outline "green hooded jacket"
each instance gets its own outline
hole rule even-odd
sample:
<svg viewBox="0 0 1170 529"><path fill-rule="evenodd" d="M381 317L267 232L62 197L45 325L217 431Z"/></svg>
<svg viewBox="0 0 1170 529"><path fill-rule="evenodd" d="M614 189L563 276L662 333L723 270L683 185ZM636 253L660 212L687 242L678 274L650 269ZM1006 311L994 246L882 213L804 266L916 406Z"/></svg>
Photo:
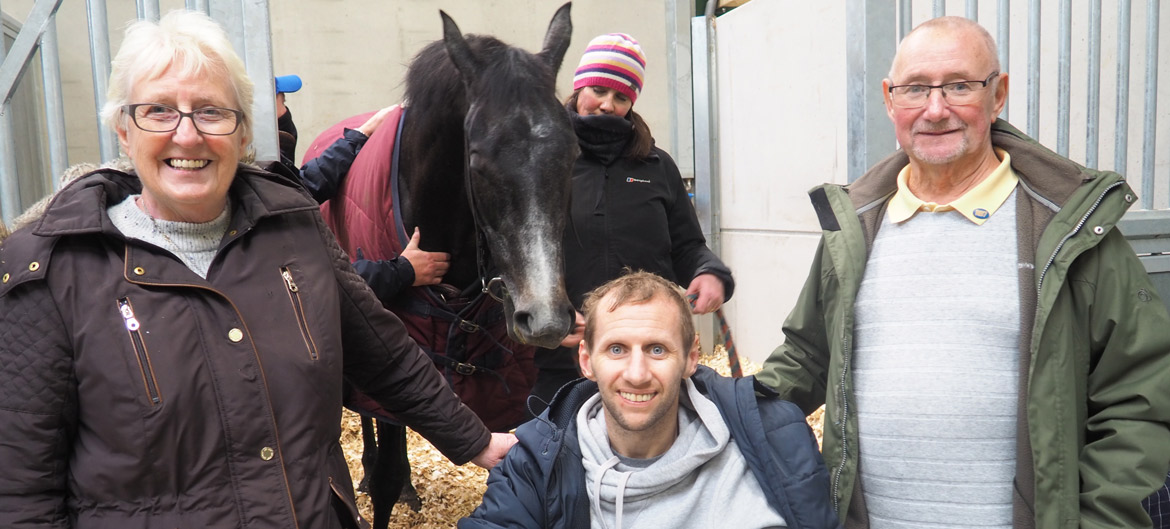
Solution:
<svg viewBox="0 0 1170 529"><path fill-rule="evenodd" d="M1021 383L1017 422L1018 440L1013 514L1016 528L1147 528L1152 524L1139 502L1162 485L1170 462L1170 317L1142 265L1115 225L1137 197L1119 174L1085 168L1048 150L1001 119L991 126L992 145L1008 152L1020 181L1016 195L1021 287ZM783 325L784 341L771 355L757 378L809 413L825 404L823 455L829 467L834 504L846 527L869 527L857 472L859 438L852 379L854 304L875 234L896 187L897 174L909 161L901 150L877 164L852 185L822 185L809 192L823 231L808 278L796 305Z"/></svg>

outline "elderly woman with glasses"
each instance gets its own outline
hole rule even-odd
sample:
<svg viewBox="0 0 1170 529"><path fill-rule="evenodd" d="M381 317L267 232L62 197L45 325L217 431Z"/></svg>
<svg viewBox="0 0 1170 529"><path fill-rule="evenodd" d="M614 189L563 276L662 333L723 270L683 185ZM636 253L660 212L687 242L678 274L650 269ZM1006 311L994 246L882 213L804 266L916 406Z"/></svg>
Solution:
<svg viewBox="0 0 1170 529"><path fill-rule="evenodd" d="M59 192L38 222L11 235L0 250L0 527L153 528L336 528L360 526L352 485L339 443L343 380L351 383L426 437L457 464L471 461L490 468L515 439L492 433L457 399L401 326L358 277L320 218L315 203L291 181L240 162L249 148L253 86L221 28L203 14L175 11L157 22L133 23L113 64L108 101L101 113L134 166L131 174L105 169L81 177Z"/></svg>

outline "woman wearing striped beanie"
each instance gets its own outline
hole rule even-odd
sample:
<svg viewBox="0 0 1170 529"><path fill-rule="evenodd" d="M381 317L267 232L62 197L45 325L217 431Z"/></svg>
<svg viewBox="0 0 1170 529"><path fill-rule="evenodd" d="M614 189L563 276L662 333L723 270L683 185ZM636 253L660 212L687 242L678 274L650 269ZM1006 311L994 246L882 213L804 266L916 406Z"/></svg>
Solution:
<svg viewBox="0 0 1170 529"><path fill-rule="evenodd" d="M627 34L614 33L595 37L587 47L574 74L573 91L565 104L577 135L581 153L574 166L569 222L564 239L565 281L570 300L579 308L587 292L623 274L625 269L649 271L687 287L687 294L695 294L694 313L714 312L732 293L734 285L730 270L707 247L693 207L676 164L667 153L656 147L648 125L632 108L642 91L647 58L638 42ZM558 349L538 351L535 361L539 371L529 404L531 411L537 416L561 386L579 377L577 355L583 332L583 320L578 313L577 325Z"/></svg>
<svg viewBox="0 0 1170 529"><path fill-rule="evenodd" d="M574 75L573 92L565 104L571 112L582 116L608 114L623 118L633 125L633 141L630 141L624 154L634 158L643 158L649 155L654 142L647 123L631 108L641 92L645 75L646 60L642 48L634 38L626 34L614 33L599 36L590 41Z"/></svg>

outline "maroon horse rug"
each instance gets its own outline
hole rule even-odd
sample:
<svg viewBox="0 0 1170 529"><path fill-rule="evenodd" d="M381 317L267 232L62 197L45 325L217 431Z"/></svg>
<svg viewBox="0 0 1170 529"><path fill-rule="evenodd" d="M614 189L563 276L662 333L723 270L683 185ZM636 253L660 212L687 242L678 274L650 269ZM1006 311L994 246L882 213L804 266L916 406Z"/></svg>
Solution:
<svg viewBox="0 0 1170 529"><path fill-rule="evenodd" d="M535 379L534 346L519 344L508 336L503 304L490 296L479 282L460 288L446 284L433 287L410 287L393 299L383 301L404 323L410 335L430 357L456 393L494 431L506 431L520 424L526 418L525 403ZM395 258L410 240L401 218L396 167L397 140L400 136L404 107L397 106L359 152L336 197L321 206L322 214L344 250L351 256L361 255L369 260L386 260ZM374 113L370 112L349 118L328 129L315 139L305 154L304 162L315 158L344 133L344 128L357 128ZM394 419L369 399L357 394L349 405L383 419Z"/></svg>

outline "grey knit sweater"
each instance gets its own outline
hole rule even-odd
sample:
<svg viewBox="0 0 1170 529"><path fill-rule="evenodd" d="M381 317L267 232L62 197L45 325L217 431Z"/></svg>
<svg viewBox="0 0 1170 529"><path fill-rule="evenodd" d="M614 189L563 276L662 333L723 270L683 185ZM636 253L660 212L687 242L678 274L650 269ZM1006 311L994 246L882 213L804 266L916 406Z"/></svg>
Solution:
<svg viewBox="0 0 1170 529"><path fill-rule="evenodd" d="M900 224L892 224L887 217L879 228L856 302L854 379L859 433L859 472L871 528L982 527L1011 528L1017 409L1020 311L1018 285L1015 193L980 227L954 211L919 214Z"/></svg>
<svg viewBox="0 0 1170 529"><path fill-rule="evenodd" d="M230 221L230 201L220 215L211 221L204 223L190 223L154 219L136 205L136 200L139 195L131 195L120 203L109 207L107 212L113 224L126 236L144 241L169 251L199 276L205 278L212 261L216 254L220 243Z"/></svg>

